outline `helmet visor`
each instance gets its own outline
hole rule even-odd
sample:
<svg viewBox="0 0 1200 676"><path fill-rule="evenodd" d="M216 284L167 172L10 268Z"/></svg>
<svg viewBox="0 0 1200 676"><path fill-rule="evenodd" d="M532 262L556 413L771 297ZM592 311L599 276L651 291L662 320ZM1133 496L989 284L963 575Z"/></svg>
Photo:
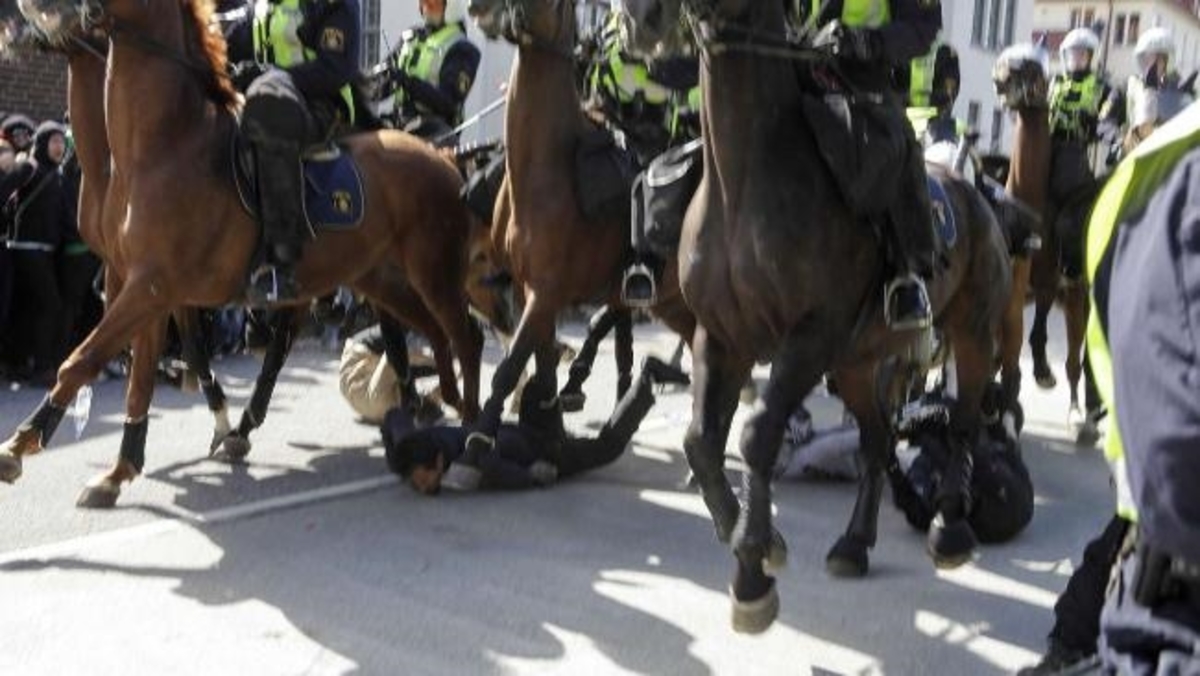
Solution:
<svg viewBox="0 0 1200 676"><path fill-rule="evenodd" d="M1153 52L1148 52L1137 55L1138 75L1145 75L1158 60L1162 56L1164 63L1166 59L1165 55Z"/></svg>
<svg viewBox="0 0 1200 676"><path fill-rule="evenodd" d="M1072 48L1064 51L1062 56L1065 70L1069 72L1078 72L1088 70L1090 67L1092 55L1090 50L1083 48Z"/></svg>

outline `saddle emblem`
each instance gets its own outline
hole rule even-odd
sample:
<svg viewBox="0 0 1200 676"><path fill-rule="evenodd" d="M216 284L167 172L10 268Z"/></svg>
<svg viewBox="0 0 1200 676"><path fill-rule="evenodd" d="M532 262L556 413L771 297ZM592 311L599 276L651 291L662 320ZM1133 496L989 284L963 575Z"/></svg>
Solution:
<svg viewBox="0 0 1200 676"><path fill-rule="evenodd" d="M931 216L935 229L947 248L953 248L957 238L957 226L951 202L944 188L939 181L932 177L927 177L931 210Z"/></svg>
<svg viewBox="0 0 1200 676"><path fill-rule="evenodd" d="M350 193L344 190L336 190L331 197L331 203L332 207L337 213L346 215L351 213L353 209L353 199Z"/></svg>

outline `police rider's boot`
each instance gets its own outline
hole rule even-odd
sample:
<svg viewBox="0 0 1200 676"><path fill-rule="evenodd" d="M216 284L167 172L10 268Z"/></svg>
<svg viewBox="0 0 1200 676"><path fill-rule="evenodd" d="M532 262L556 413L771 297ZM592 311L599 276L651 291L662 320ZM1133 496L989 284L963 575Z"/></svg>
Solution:
<svg viewBox="0 0 1200 676"><path fill-rule="evenodd" d="M623 450L632 438L643 420L655 403L655 397L653 393L653 386L656 380L650 370L644 366L641 375L618 403L612 415L602 428L599 436L604 441L612 444L614 448Z"/></svg>
<svg viewBox="0 0 1200 676"><path fill-rule="evenodd" d="M895 278L887 285L885 293L885 312L888 324L891 329L898 331L927 328L932 324L932 310L925 283L919 276L913 273L905 273Z"/></svg>
<svg viewBox="0 0 1200 676"><path fill-rule="evenodd" d="M1094 658L1095 654L1072 648L1054 638L1049 641L1048 651L1036 665L1023 668L1017 672L1017 676L1048 676L1065 673L1076 673L1071 667L1077 666L1082 667Z"/></svg>
<svg viewBox="0 0 1200 676"><path fill-rule="evenodd" d="M643 363L643 378L649 378L653 383L661 385L675 385L687 387L691 384L690 377L679 368L652 355L646 357Z"/></svg>
<svg viewBox="0 0 1200 676"><path fill-rule="evenodd" d="M655 277L652 268L644 262L639 261L627 268L624 274L622 286L622 301L626 306L634 308L646 308L655 304L657 295Z"/></svg>

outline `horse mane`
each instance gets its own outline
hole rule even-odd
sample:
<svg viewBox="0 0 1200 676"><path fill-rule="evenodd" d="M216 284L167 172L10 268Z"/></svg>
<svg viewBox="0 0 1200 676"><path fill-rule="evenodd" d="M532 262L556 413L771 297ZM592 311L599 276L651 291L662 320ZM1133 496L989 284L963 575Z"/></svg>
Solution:
<svg viewBox="0 0 1200 676"><path fill-rule="evenodd" d="M215 10L213 0L190 0L184 4L188 11L184 12L186 48L190 56L196 56L209 67L207 76L202 76L204 88L208 97L220 106L231 108L236 105L237 94L227 74L227 45L222 35L210 28Z"/></svg>

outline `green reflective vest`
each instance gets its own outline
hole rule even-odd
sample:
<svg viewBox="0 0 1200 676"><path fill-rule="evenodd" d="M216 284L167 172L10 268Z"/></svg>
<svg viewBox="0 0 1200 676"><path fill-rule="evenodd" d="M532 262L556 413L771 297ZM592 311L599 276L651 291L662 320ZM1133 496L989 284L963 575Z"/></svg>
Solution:
<svg viewBox="0 0 1200 676"><path fill-rule="evenodd" d="M1055 136L1091 141L1092 130L1094 122L1099 117L1104 87L1097 75L1092 73L1080 81L1064 76L1056 77L1051 84L1049 100L1051 134Z"/></svg>
<svg viewBox="0 0 1200 676"><path fill-rule="evenodd" d="M315 51L307 48L300 41L298 30L304 19L300 0L282 0L277 4L267 0L256 0L254 7L253 38L255 56L258 62L284 68L311 61L316 55ZM350 123L354 121L354 106L350 85L345 85L340 92Z"/></svg>
<svg viewBox="0 0 1200 676"><path fill-rule="evenodd" d="M858 28L878 28L889 23L891 18L889 0L844 0L840 19L846 26ZM811 0L811 9L807 19L809 24L815 23L820 14L821 5L823 0Z"/></svg>
<svg viewBox="0 0 1200 676"><path fill-rule="evenodd" d="M660 106L668 102L671 97L671 91L651 79L648 67L642 62L624 60L620 42L616 39L608 39L606 44L605 59L592 70L591 85L594 91L602 91L621 104L632 103L640 93L645 102L652 105Z"/></svg>
<svg viewBox="0 0 1200 676"><path fill-rule="evenodd" d="M912 60L910 68L909 101L909 107L922 108L930 106L933 91L936 59L938 50L944 43L940 39L932 45L931 50L925 55Z"/></svg>
<svg viewBox="0 0 1200 676"><path fill-rule="evenodd" d="M1158 130L1123 160L1108 181L1094 206L1087 233L1086 266L1089 282L1094 285L1097 273L1126 216L1136 214L1144 208L1181 158L1200 144L1200 105L1192 105ZM1087 347L1095 384L1110 412L1110 424L1105 449L1117 486L1118 514L1132 521L1136 520L1137 514L1129 487L1125 464L1125 456L1116 413L1112 361L1105 330L1101 324L1099 312L1091 312L1087 331ZM1095 304L1095 290L1091 300Z"/></svg>
<svg viewBox="0 0 1200 676"><path fill-rule="evenodd" d="M683 132L683 118L690 114L699 112L702 106L702 88L698 85L683 93L676 93L673 98L669 133L673 140L679 140Z"/></svg>
<svg viewBox="0 0 1200 676"><path fill-rule="evenodd" d="M422 38L416 38L406 41L395 57L395 67L400 71L417 80L426 82L436 87L440 84L441 71L446 57L452 47L467 38L459 23L448 23ZM394 103L398 111L409 102L409 94L401 87L395 92ZM456 117L451 123L456 123L463 117L461 104ZM420 104L416 104L417 112L428 113Z"/></svg>

